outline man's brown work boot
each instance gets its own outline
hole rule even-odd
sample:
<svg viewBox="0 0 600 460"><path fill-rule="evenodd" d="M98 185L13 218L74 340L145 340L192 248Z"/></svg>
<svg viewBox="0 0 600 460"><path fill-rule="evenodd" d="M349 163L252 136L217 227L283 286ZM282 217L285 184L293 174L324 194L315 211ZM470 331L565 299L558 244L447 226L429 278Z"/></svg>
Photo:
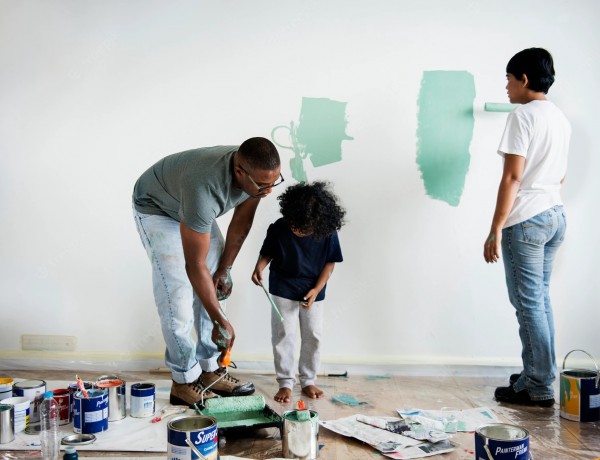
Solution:
<svg viewBox="0 0 600 460"><path fill-rule="evenodd" d="M217 395L210 390L205 391L205 386L202 385L201 376L196 381L189 383L185 383L181 384L174 381L173 380L170 395L170 404L175 405L185 405L192 408L196 403L199 407L202 403L202 399L206 400L212 398L217 397ZM201 395L204 390L204 396Z"/></svg>
<svg viewBox="0 0 600 460"><path fill-rule="evenodd" d="M222 396L246 396L255 392L255 388L252 382L242 382L228 373L226 373L226 368L222 367L212 372L203 372L200 378L204 387L210 387L210 390L215 393ZM227 374L224 377L223 374Z"/></svg>

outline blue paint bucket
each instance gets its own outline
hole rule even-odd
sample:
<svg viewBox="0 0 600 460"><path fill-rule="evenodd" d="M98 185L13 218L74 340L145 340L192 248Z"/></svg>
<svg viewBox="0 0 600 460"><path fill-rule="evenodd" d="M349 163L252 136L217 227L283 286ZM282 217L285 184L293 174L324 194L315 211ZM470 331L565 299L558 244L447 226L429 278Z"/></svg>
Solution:
<svg viewBox="0 0 600 460"><path fill-rule="evenodd" d="M204 457L208 460L218 460L218 433L217 422L215 418L207 416L190 416L188 417L183 417L173 420L168 423L168 443L167 458L170 460L195 460L203 458L194 453L194 448Z"/></svg>
<svg viewBox="0 0 600 460"><path fill-rule="evenodd" d="M130 410L130 415L133 417L148 417L153 415L155 411L155 385L152 383L138 383L131 385Z"/></svg>
<svg viewBox="0 0 600 460"><path fill-rule="evenodd" d="M74 411L73 424L75 433L90 434L102 432L108 429L108 389L93 389L87 391L88 397L83 396L82 392L76 392L74 399Z"/></svg>
<svg viewBox="0 0 600 460"><path fill-rule="evenodd" d="M507 424L490 424L479 427L475 432L475 460L531 460L529 448L529 432L521 427Z"/></svg>

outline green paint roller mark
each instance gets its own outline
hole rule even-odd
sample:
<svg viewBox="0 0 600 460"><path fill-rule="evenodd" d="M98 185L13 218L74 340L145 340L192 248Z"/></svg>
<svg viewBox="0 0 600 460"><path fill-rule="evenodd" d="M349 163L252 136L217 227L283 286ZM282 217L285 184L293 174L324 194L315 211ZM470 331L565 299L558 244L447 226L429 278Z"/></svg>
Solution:
<svg viewBox="0 0 600 460"><path fill-rule="evenodd" d="M275 144L293 151L294 156L290 161L290 167L293 178L299 181L307 181L303 160L308 157L315 168L341 161L342 157L342 141L354 139L345 133L347 124L346 111L346 102L337 101L326 98L313 98L303 97L299 121L297 125L292 121L289 126L283 125L273 128L271 136ZM288 129L291 145L281 144L275 139L275 133L280 129Z"/></svg>
<svg viewBox="0 0 600 460"><path fill-rule="evenodd" d="M472 137L474 125L473 104L475 96L474 76L465 71L424 71L418 102L417 161L427 194L433 198L444 201L452 206L458 206L462 193L470 161L469 147Z"/></svg>

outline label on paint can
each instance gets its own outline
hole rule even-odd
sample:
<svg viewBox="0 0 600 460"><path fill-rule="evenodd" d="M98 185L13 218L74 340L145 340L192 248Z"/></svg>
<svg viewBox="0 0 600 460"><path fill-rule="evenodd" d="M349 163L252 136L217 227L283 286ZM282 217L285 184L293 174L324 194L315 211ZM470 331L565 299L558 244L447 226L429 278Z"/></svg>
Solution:
<svg viewBox="0 0 600 460"><path fill-rule="evenodd" d="M75 394L75 399L73 419L74 433L92 434L108 430L108 390L104 389L94 389L88 391L88 396L86 399L80 391Z"/></svg>
<svg viewBox="0 0 600 460"><path fill-rule="evenodd" d="M475 432L475 460L487 460L491 457L495 460L530 460L529 445L529 432L521 427L507 424L498 423L481 426Z"/></svg>
<svg viewBox="0 0 600 460"><path fill-rule="evenodd" d="M59 425L65 425L71 423L72 419L72 410L71 412L72 401L71 403L72 393L67 389L57 389L53 391L53 398L57 401L58 405L59 413Z"/></svg>
<svg viewBox="0 0 600 460"><path fill-rule="evenodd" d="M130 416L139 418L152 416L155 411L155 401L156 397L155 392L155 385L152 383L136 383L131 386L130 409Z"/></svg>
<svg viewBox="0 0 600 460"><path fill-rule="evenodd" d="M40 422L39 410L39 406L43 398L43 396L46 390L46 382L43 380L26 380L15 383L13 386L13 396L21 396L30 400L30 415L29 424L36 424Z"/></svg>
<svg viewBox="0 0 600 460"><path fill-rule="evenodd" d="M189 440L200 453L208 460L218 460L218 431L216 419L208 416L191 416L189 417L182 417L168 423L168 443L167 458L170 460L196 460L200 458L192 449L185 440Z"/></svg>

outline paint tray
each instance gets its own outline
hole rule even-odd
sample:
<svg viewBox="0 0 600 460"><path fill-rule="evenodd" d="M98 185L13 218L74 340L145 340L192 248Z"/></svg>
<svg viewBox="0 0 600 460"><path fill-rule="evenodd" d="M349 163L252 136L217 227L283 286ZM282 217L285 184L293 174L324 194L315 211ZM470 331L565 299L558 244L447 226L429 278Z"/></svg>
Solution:
<svg viewBox="0 0 600 460"><path fill-rule="evenodd" d="M246 397L242 396L240 397L229 397L221 399L219 406L211 407L210 403L207 401L206 407L201 411L203 415L211 416L216 419L219 432L224 435L234 433L240 433L249 430L268 428L277 428L281 432L283 424L283 418L270 407L264 403L264 398L256 399L256 396ZM235 399L243 401L242 397L249 400L250 404L243 405L238 409L232 411L232 407L236 407Z"/></svg>

